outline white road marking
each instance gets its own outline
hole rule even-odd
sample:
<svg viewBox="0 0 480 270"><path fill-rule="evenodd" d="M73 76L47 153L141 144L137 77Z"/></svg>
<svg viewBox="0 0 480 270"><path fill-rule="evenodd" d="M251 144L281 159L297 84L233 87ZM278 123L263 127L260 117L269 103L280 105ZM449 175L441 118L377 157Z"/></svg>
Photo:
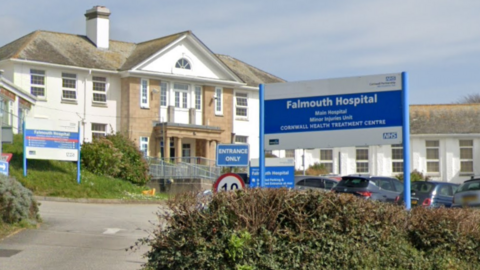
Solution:
<svg viewBox="0 0 480 270"><path fill-rule="evenodd" d="M122 229L114 228L107 228L107 230L102 233L105 234L111 234L111 235L115 234L121 230Z"/></svg>

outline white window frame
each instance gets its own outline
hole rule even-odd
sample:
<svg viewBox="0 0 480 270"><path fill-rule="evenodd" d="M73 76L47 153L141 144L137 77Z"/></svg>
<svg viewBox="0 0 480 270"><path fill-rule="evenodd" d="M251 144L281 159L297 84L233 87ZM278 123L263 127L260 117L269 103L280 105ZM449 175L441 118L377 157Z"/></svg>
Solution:
<svg viewBox="0 0 480 270"><path fill-rule="evenodd" d="M404 164L403 153L403 145L401 144L393 144L395 145L391 145L392 165L392 173L403 173L404 171L403 162Z"/></svg>
<svg viewBox="0 0 480 270"><path fill-rule="evenodd" d="M35 69L30 69L30 93L35 96L39 99L45 99L46 97L46 74L45 70ZM38 91L43 91L43 95L39 95L35 93Z"/></svg>
<svg viewBox="0 0 480 270"><path fill-rule="evenodd" d="M440 165L440 144L439 140L427 140L425 141L426 151L426 168L427 174L432 175L439 175L441 170ZM436 164L438 169L434 171L429 168L429 164L433 165ZM435 154L432 157L431 154Z"/></svg>
<svg viewBox="0 0 480 270"><path fill-rule="evenodd" d="M140 84L140 108L149 108L149 84L148 79L141 79Z"/></svg>
<svg viewBox="0 0 480 270"><path fill-rule="evenodd" d="M102 76L92 76L92 100L94 103L105 104L107 103L107 91L109 84L108 86L107 78ZM102 97L100 96L104 96L105 101L101 100L95 100L97 96L98 97ZM104 89L102 90L97 86L102 86L102 84Z"/></svg>
<svg viewBox="0 0 480 270"><path fill-rule="evenodd" d="M236 92L235 95L235 114L236 118L247 119L248 119L248 93L244 92ZM239 110L241 112L245 111L245 115L241 114L239 114Z"/></svg>
<svg viewBox="0 0 480 270"><path fill-rule="evenodd" d="M235 144L248 144L248 136L239 135L235 135Z"/></svg>
<svg viewBox="0 0 480 270"><path fill-rule="evenodd" d="M3 126L4 125L10 125L10 117L12 116L12 112L10 111L13 104L9 99L3 98L1 95L0 97L0 111L2 115L1 117Z"/></svg>
<svg viewBox="0 0 480 270"><path fill-rule="evenodd" d="M183 109L187 109L189 104L188 103L188 92L190 88L190 84L180 83L174 83L173 88L174 88L175 102L175 107L178 108Z"/></svg>
<svg viewBox="0 0 480 270"><path fill-rule="evenodd" d="M216 87L215 90L215 97L214 95L215 101L215 115L223 115L223 101L222 103L223 95L223 88L219 87Z"/></svg>
<svg viewBox="0 0 480 270"><path fill-rule="evenodd" d="M161 92L160 95L160 103L162 107L164 107L168 106L169 102L168 101L168 83L166 82L161 82L160 85Z"/></svg>
<svg viewBox="0 0 480 270"><path fill-rule="evenodd" d="M368 174L369 172L369 148L367 147L357 147L356 150L356 173L363 174ZM365 154L361 152L363 152L366 151L366 159L365 156L364 158ZM363 169L365 166L366 163L366 170Z"/></svg>
<svg viewBox="0 0 480 270"><path fill-rule="evenodd" d="M107 133L107 124L99 123L91 123L92 139L103 137L106 137Z"/></svg>
<svg viewBox="0 0 480 270"><path fill-rule="evenodd" d="M74 73L62 72L62 100L75 101L77 101L78 97L77 84L77 74ZM73 98L65 94L72 94L72 93L76 96Z"/></svg>
<svg viewBox="0 0 480 270"><path fill-rule="evenodd" d="M140 137L140 143L139 148L140 146L140 151L143 152L144 157L147 157L148 155L149 137L142 137L144 136Z"/></svg>
<svg viewBox="0 0 480 270"><path fill-rule="evenodd" d="M460 156L460 175L472 175L474 174L473 165L474 167L473 154L474 141L472 139L468 139L466 140L459 140L460 153L459 158Z"/></svg>
<svg viewBox="0 0 480 270"><path fill-rule="evenodd" d="M200 86L195 86L195 109L197 110L201 110L202 108L202 87Z"/></svg>
<svg viewBox="0 0 480 270"><path fill-rule="evenodd" d="M191 69L192 65L188 59L184 57L183 57L176 61L175 68L180 69L192 70Z"/></svg>
<svg viewBox="0 0 480 270"><path fill-rule="evenodd" d="M192 147L190 143L182 143L182 158L188 158L192 157Z"/></svg>
<svg viewBox="0 0 480 270"><path fill-rule="evenodd" d="M323 165L327 171L329 173L333 173L333 149L320 149L319 157L320 165Z"/></svg>

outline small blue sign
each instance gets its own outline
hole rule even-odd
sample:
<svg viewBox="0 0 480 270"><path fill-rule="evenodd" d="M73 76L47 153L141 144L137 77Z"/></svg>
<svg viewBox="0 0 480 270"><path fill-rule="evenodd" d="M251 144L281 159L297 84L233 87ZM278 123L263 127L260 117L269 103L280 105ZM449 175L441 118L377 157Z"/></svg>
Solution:
<svg viewBox="0 0 480 270"><path fill-rule="evenodd" d="M273 167L265 167L265 178L264 187L269 188L283 188L281 187L290 188L294 188L294 166L278 166ZM250 167L249 175L250 179L250 187L252 188L260 186L259 179L259 167Z"/></svg>
<svg viewBox="0 0 480 270"><path fill-rule="evenodd" d="M9 174L9 163L5 161L0 161L0 173L1 173L8 176Z"/></svg>
<svg viewBox="0 0 480 270"><path fill-rule="evenodd" d="M249 160L249 144L219 144L217 147L217 151L216 166L236 167L243 166L248 166Z"/></svg>

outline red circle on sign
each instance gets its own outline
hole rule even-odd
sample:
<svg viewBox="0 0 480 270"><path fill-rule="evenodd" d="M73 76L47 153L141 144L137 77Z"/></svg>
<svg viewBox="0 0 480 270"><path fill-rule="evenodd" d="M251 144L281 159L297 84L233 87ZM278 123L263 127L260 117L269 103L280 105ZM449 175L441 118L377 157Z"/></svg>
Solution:
<svg viewBox="0 0 480 270"><path fill-rule="evenodd" d="M222 191L226 190L227 191L234 190L245 189L245 184L243 180L239 175L232 173L227 173L222 175L216 180L216 181L213 186L213 191L215 192ZM237 189L232 189L236 185ZM226 188L224 189L222 190L222 188Z"/></svg>

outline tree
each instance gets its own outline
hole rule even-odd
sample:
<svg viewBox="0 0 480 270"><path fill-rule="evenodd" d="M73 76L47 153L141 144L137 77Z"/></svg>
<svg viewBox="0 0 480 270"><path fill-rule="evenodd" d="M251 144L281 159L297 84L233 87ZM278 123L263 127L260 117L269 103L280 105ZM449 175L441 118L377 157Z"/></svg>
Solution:
<svg viewBox="0 0 480 270"><path fill-rule="evenodd" d="M469 94L465 96L455 103L460 104L469 104L480 103L480 93L476 93L474 94Z"/></svg>

